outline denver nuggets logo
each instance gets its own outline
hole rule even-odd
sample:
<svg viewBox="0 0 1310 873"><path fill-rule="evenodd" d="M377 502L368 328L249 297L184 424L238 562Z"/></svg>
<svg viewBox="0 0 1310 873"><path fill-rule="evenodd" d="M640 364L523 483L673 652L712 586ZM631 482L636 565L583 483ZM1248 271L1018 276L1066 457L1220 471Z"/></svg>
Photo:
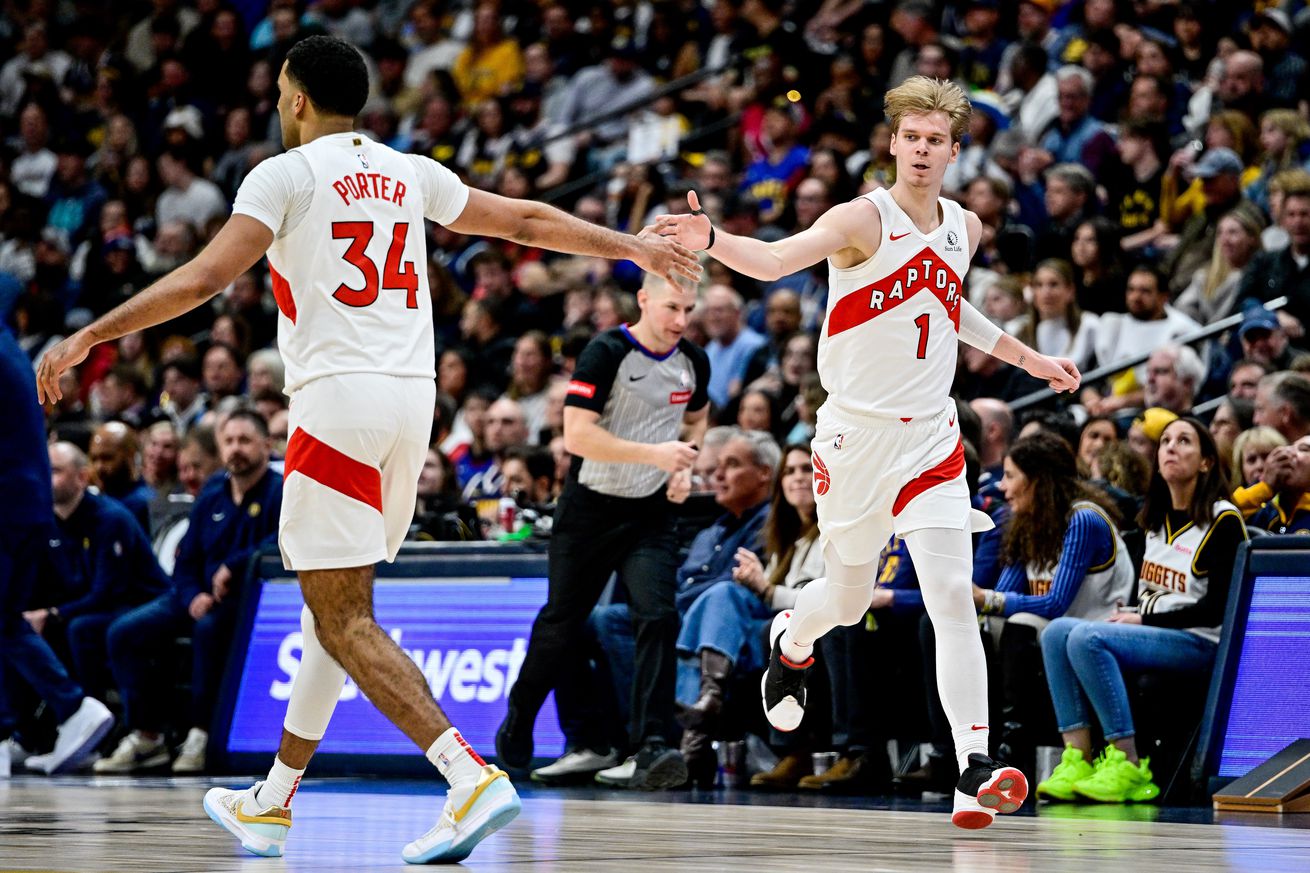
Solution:
<svg viewBox="0 0 1310 873"><path fill-rule="evenodd" d="M812 462L814 470L814 487L817 496L823 496L830 490L831 478L828 469L817 453L812 453Z"/></svg>

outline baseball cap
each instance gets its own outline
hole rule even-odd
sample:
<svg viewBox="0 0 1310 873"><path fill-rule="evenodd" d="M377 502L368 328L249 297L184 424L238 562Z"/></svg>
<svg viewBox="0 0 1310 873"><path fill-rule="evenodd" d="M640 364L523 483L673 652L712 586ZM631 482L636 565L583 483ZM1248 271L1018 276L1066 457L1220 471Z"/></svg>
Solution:
<svg viewBox="0 0 1310 873"><path fill-rule="evenodd" d="M1238 329L1238 337L1245 338L1250 331L1261 330L1273 331L1279 328L1279 323L1274 313L1262 307L1250 310L1245 316Z"/></svg>
<svg viewBox="0 0 1310 873"><path fill-rule="evenodd" d="M183 129L192 139L202 139L204 135L203 120L200 112L196 107L187 105L176 108L169 112L164 121L163 125L164 129L178 128Z"/></svg>
<svg viewBox="0 0 1310 873"><path fill-rule="evenodd" d="M1243 169L1243 164L1239 156L1231 149L1225 147L1209 148L1193 166L1190 173L1192 178L1209 179L1225 173L1239 176Z"/></svg>
<svg viewBox="0 0 1310 873"><path fill-rule="evenodd" d="M992 121L994 127L998 132L1010 128L1011 120L1009 112L996 92L988 90L983 90L971 93L970 98L973 108L983 113Z"/></svg>
<svg viewBox="0 0 1310 873"><path fill-rule="evenodd" d="M1178 419L1178 415L1171 411L1160 407L1152 407L1147 409L1140 415L1133 420L1133 424L1139 426L1147 437L1154 442L1158 442L1164 430L1169 424Z"/></svg>
<svg viewBox="0 0 1310 873"><path fill-rule="evenodd" d="M1286 34L1292 34L1293 30L1291 21L1286 12L1281 9L1273 8L1256 15L1256 22L1266 22L1271 23Z"/></svg>

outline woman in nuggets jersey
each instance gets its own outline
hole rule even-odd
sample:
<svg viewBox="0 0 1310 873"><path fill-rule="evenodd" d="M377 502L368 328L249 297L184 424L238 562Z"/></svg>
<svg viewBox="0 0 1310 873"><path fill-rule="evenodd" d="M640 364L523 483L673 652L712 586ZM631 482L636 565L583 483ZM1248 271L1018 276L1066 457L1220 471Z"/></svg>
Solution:
<svg viewBox="0 0 1310 873"><path fill-rule="evenodd" d="M1073 361L1045 356L993 325L965 299L963 280L981 237L980 218L940 195L947 166L956 160L972 109L967 96L952 82L915 76L885 95L885 110L891 124L890 152L896 159L896 184L832 207L805 230L772 243L718 231L700 209L696 193L687 195L692 214L658 216L654 229L753 278L771 282L828 259L829 304L818 348L818 372L830 396L820 409L812 448L817 509L828 576L803 588L795 608L780 613L770 631L772 651L762 690L766 715L776 730L796 730L804 715L806 678L815 642L833 628L862 621L876 583L879 551L893 533L903 536L919 574L925 605L936 630L940 693L951 723L960 774L951 822L963 828L986 828L997 813L1015 812L1028 794L1023 773L987 757L989 734L984 657L973 604L971 526L992 524L972 514L955 408L949 396L960 341L1022 369L1059 391L1075 391L1080 378Z"/></svg>
<svg viewBox="0 0 1310 873"><path fill-rule="evenodd" d="M1147 758L1139 758L1124 670L1198 673L1211 670L1218 646L1237 547L1247 536L1239 510L1226 499L1227 483L1215 442L1202 422L1186 416L1169 424L1161 434L1155 468L1139 520L1146 533L1146 548L1138 584L1139 610L1118 612L1101 622L1061 617L1050 624L1042 636L1042 649L1057 718L1066 746L1060 765L1037 788L1038 797L1063 800L1090 800L1115 803L1151 801L1159 795ZM1092 761L1089 702L1108 744L1102 756Z"/></svg>

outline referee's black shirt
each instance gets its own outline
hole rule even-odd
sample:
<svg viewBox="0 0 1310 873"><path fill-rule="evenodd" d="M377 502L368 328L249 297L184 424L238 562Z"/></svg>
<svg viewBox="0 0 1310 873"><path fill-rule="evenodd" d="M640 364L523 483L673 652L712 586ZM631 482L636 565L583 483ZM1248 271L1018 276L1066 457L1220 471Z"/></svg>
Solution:
<svg viewBox="0 0 1310 873"><path fill-rule="evenodd" d="M598 425L616 437L635 442L654 444L679 439L685 414L703 409L708 401L709 359L704 350L684 338L665 354L657 354L639 343L625 324L597 335L582 351L567 391L566 404L599 413ZM610 496L638 498L649 496L665 485L669 475L654 465L601 462L575 456L569 476L590 490Z"/></svg>

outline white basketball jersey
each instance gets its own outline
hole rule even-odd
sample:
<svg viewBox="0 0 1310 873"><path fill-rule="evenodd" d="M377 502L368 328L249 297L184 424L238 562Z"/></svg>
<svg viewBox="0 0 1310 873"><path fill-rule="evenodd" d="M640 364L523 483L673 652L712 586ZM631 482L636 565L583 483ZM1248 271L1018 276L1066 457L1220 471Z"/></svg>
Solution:
<svg viewBox="0 0 1310 873"><path fill-rule="evenodd" d="M1139 609L1143 614L1169 612L1196 603L1206 594L1209 578L1197 575L1194 561L1214 525L1199 526L1189 523L1178 531L1162 530L1147 531L1145 538L1145 548L1142 566L1139 576ZM1238 513L1236 505L1221 499L1213 505L1213 514L1216 520L1224 512ZM1217 642L1222 628L1190 628L1192 632Z"/></svg>
<svg viewBox="0 0 1310 873"><path fill-rule="evenodd" d="M321 376L363 372L434 379L435 349L425 243L425 216L445 224L457 217L467 201L467 190L449 171L429 159L403 154L353 132L322 137L255 167L238 194L233 211L252 215L275 229L275 239L267 254L274 295L279 309L278 347L285 363L287 393Z"/></svg>
<svg viewBox="0 0 1310 873"><path fill-rule="evenodd" d="M876 254L861 264L847 269L829 265L829 292L827 314L818 349L818 368L823 386L840 406L859 413L889 417L910 418L939 413L947 400L956 369L961 295L970 257L963 209L957 203L939 198L942 223L930 234L921 234L886 189L880 189L863 196L876 206L882 219L882 239Z"/></svg>

